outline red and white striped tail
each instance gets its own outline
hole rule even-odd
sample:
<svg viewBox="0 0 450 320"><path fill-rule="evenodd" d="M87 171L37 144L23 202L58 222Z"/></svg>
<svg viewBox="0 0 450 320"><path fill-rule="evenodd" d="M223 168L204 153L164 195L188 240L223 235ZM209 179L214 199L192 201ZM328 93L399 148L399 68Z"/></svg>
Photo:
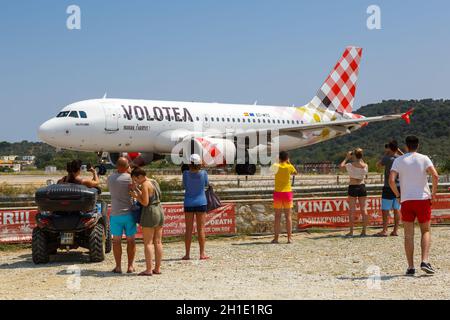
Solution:
<svg viewBox="0 0 450 320"><path fill-rule="evenodd" d="M343 113L352 113L353 105L356 89L356 85L358 77L359 66L362 54L362 48L350 46L345 49L343 54L313 99L308 105L312 107L324 111L329 111Z"/></svg>

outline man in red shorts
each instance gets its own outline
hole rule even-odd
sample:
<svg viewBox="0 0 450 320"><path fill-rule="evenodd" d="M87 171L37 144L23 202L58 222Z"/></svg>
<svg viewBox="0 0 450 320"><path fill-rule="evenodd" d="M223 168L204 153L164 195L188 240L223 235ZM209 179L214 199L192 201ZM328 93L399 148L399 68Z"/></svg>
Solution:
<svg viewBox="0 0 450 320"><path fill-rule="evenodd" d="M406 142L408 153L396 159L393 163L389 179L389 184L396 197L401 199L401 212L404 229L405 241L405 250L408 263L408 267L406 275L415 275L414 260L414 224L416 217L419 223L421 232L421 242L422 256L421 269L428 274L434 274L435 271L429 262L429 254L431 238L430 232L431 212L431 204L437 193L438 180L439 176L429 157L417 152L419 144L419 139L414 136L407 136ZM432 177L432 193L430 190L427 179L430 174ZM398 175L400 182L401 197L395 181Z"/></svg>

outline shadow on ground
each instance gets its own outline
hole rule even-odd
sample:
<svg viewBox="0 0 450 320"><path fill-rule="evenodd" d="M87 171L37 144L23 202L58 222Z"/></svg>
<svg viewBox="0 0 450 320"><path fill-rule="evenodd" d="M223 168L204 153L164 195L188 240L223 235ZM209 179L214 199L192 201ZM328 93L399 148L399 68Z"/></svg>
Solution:
<svg viewBox="0 0 450 320"><path fill-rule="evenodd" d="M245 246L262 245L275 245L273 244L269 241L267 242L244 242L236 243L232 243L233 246Z"/></svg>
<svg viewBox="0 0 450 320"><path fill-rule="evenodd" d="M50 262L46 264L39 264L37 265L33 263L31 254L25 254L18 256L16 260L11 263L0 264L0 270L5 270L18 268L22 268L35 269L69 265L90 263L88 254L80 251L76 252L70 251L72 252L61 252L55 255L50 255Z"/></svg>
<svg viewBox="0 0 450 320"><path fill-rule="evenodd" d="M413 276L408 276L404 274L399 274L395 275L388 275L380 276L380 280L382 281L386 281L393 280L397 278L403 278L407 279L408 278L413 279L424 278L428 278L431 276L429 275L424 274ZM360 276L362 277L337 277L338 280L343 280L343 281L347 280L356 281L365 281L369 279L368 275L364 277Z"/></svg>
<svg viewBox="0 0 450 320"><path fill-rule="evenodd" d="M374 235L376 234L372 235L361 236L357 234L353 236L349 236L338 234L327 234L329 235L317 236L308 236L308 239L314 240L329 239L349 239L347 240L355 239L359 240L363 239L367 239L376 238L385 239L389 237L381 237Z"/></svg>

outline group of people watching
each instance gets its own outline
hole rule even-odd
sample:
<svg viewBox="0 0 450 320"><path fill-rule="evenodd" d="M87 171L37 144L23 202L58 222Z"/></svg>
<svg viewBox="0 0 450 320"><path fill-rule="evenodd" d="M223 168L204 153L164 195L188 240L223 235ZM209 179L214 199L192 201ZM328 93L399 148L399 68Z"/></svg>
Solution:
<svg viewBox="0 0 450 320"><path fill-rule="evenodd" d="M126 273L135 273L134 263L136 250L135 239L136 231L138 222L142 228L144 247L144 252L146 263L146 269L138 274L142 276L150 276L154 274L161 274L161 264L163 251L162 244L162 229L164 222L164 214L161 204L161 192L158 184L155 180L147 178L145 170L138 168L131 169L127 158L122 157L118 159L116 166L117 171L110 175L107 180L107 184L110 192L111 198L110 227L113 238L113 250L116 266L112 271L115 273L122 273L122 237L124 233L127 240L127 255L128 261ZM153 267L153 255L155 263Z"/></svg>
<svg viewBox="0 0 450 320"><path fill-rule="evenodd" d="M385 152L377 164L378 169L384 168L384 181L381 205L383 221L383 229L374 236L386 237L388 233L389 213L393 210L394 220L394 226L390 236L397 236L400 222L400 213L404 229L404 244L408 265L406 275L415 275L414 258L414 221L418 220L421 232L421 261L420 268L428 274L434 274L435 270L429 262L429 255L431 239L430 231L431 221L431 206L437 195L439 176L429 157L417 152L419 145L419 139L415 136L408 136L405 141L406 147L405 153L400 150L397 141L392 140L385 145ZM357 204L362 218L362 225L361 236L367 236L367 229L369 222L367 211L367 192L365 182L369 169L368 165L363 159L363 151L360 147L347 153L345 158L340 164L340 169L347 172L349 176L348 196L349 208L349 220L350 230L346 237L353 237ZM293 195L290 177L298 173L290 163L287 152L280 152L279 162L273 165L275 173L275 187L273 199L275 213L274 236L272 243L278 243L280 229L281 213L285 212L288 243L292 243L292 229L291 210L293 206ZM432 176L432 189L430 190L428 182L428 176Z"/></svg>
<svg viewBox="0 0 450 320"><path fill-rule="evenodd" d="M394 139L385 145L385 153L377 163L378 168L384 168L384 182L381 205L383 221L383 229L375 236L387 237L388 231L389 212L393 210L394 220L394 226L390 236L398 236L398 231L400 220L400 213L403 224L405 239L404 245L408 264L407 275L415 275L414 258L414 221L418 220L421 232L421 249L422 257L420 268L428 274L434 274L435 271L429 262L429 255L431 239L430 233L431 217L431 206L437 195L439 176L429 157L417 152L419 145L419 139L415 136L408 136L405 141L407 151L403 153ZM363 159L363 150L359 148L349 153L339 166L348 172L350 179L348 191L350 232L346 236L352 236L354 227L354 217L356 213L356 203L358 203L362 221L362 229L361 236L366 236L368 223L367 206L367 193L365 185L365 178L368 172L368 166ZM429 188L428 179L429 174L432 178L432 189Z"/></svg>
<svg viewBox="0 0 450 320"><path fill-rule="evenodd" d="M340 165L340 169L346 171L349 176L349 186L348 190L349 204L349 218L350 230L347 236L353 236L354 228L354 220L356 212L356 205L358 204L360 209L360 213L362 217L362 227L361 236L367 236L368 217L367 212L367 192L365 184L365 179L369 171L368 164L363 161L363 151L360 147L352 151L348 152L345 158ZM389 179L392 166L396 158L405 155L398 146L398 142L392 139L389 143L385 144L385 151L383 155L376 165L379 170L384 169L384 184L382 190L381 205L383 224L383 229L376 236L384 237L387 236L388 230L389 213L393 209L394 217L394 224L393 231L389 234L392 236L398 236L398 231L400 219L400 202L391 188L389 183ZM394 181L399 188L399 178Z"/></svg>
<svg viewBox="0 0 450 320"><path fill-rule="evenodd" d="M112 273L122 273L122 236L126 236L127 248L127 274L136 272L134 264L136 252L135 237L137 233L137 223L142 229L146 269L137 275L144 276L151 276L155 274L161 274L161 265L163 253L162 240L162 235L164 220L164 212L161 206L161 191L158 182L147 177L145 170L138 167L132 169L127 158L121 156L116 163L116 171L108 177L107 182L111 197L111 207L109 223L112 236L115 265ZM185 254L181 259L189 261L194 221L196 220L198 238L200 249L200 260L209 259L205 251L205 220L207 209L207 202L205 190L209 183L206 171L202 169L200 156L193 154L190 159L189 170L183 171L183 185L185 189L184 208L186 221L185 242ZM93 175L91 179L81 178L82 161L74 160L67 164L67 175L57 182L81 184L91 188L98 188L100 183L96 170L92 168L87 169Z"/></svg>
<svg viewBox="0 0 450 320"><path fill-rule="evenodd" d="M429 274L434 274L434 270L429 262L431 210L431 205L437 194L438 174L431 161L427 156L418 153L419 141L416 136L407 136L406 141L406 153L402 152L394 139L385 145L385 152L377 164L378 169L384 168L384 185L382 191L382 204L383 228L376 236L386 237L388 232L389 213L393 209L394 219L394 227L391 236L397 236L401 216L403 222L405 237L405 248L408 264L407 275L414 275L415 271L413 258L414 250L414 223L417 217L422 235L422 254L421 269ZM122 157L117 160L117 171L108 177L107 182L111 197L110 227L113 238L113 249L116 265L112 272L122 273L121 261L122 255L122 235L127 237L127 254L128 260L127 273L135 273L134 261L136 251L135 238L138 223L142 228L146 269L138 275L147 276L161 273L161 264L163 252L162 243L162 230L164 222L164 214L161 204L161 192L157 181L147 178L145 170L138 168L131 169L127 158ZM189 170L183 171L182 182L185 190L184 205L186 227L185 234L185 254L181 259L189 261L194 222L196 222L201 261L209 258L205 252L205 223L207 208L205 189L209 185L207 172L202 169L202 161L200 155L194 154L190 157ZM349 176L348 194L350 231L346 236L353 236L357 204L362 218L362 227L361 236L366 236L369 222L367 211L367 194L365 180L369 171L368 165L363 159L363 150L358 148L348 153L340 165L341 170L345 170ZM273 205L275 213L273 243L279 243L281 218L284 213L287 232L287 243L292 243L292 219L293 197L291 177L298 172L290 162L288 152L282 151L279 155L279 161L272 166L275 177L275 183L273 197ZM82 179L81 174L81 161L75 160L67 164L68 175L61 179L58 183L75 183L98 188L100 181L96 172L93 168L88 169L93 175L92 179ZM428 175L432 176L432 191L428 184ZM153 255L155 262L153 266Z"/></svg>
<svg viewBox="0 0 450 320"><path fill-rule="evenodd" d="M112 272L122 273L121 265L122 249L121 241L124 233L127 239L127 250L128 262L127 273L135 273L134 262L136 249L135 238L138 223L142 229L146 269L138 274L142 276L150 276L154 274L161 274L161 264L163 252L162 243L162 235L164 220L164 212L161 206L161 190L156 180L148 178L145 171L139 167L131 170L128 160L122 157L117 160L117 172L109 176L107 182L111 196L111 203L110 226L113 239L113 249L116 265ZM200 249L200 260L209 259L205 252L205 219L207 208L205 189L208 185L208 175L201 167L201 158L197 155L191 155L189 169L183 173L183 185L185 189L184 206L186 226L185 233L185 254L181 259L189 261L193 230L194 217L197 223L197 232ZM136 209L133 201L137 201L138 205ZM153 255L155 263L153 267Z"/></svg>

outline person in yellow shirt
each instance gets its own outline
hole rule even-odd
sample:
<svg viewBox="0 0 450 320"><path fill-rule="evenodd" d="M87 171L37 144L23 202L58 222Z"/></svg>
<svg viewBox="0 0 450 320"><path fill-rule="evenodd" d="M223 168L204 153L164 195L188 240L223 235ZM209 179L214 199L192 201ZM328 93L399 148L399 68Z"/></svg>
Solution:
<svg viewBox="0 0 450 320"><path fill-rule="evenodd" d="M274 229L274 238L271 243L278 243L281 221L281 214L284 212L286 220L286 226L288 238L288 243L292 243L292 219L293 197L291 182L291 176L297 174L295 167L290 163L288 154L285 150L279 153L279 162L272 165L272 169L275 174L275 186L273 196L275 214Z"/></svg>

